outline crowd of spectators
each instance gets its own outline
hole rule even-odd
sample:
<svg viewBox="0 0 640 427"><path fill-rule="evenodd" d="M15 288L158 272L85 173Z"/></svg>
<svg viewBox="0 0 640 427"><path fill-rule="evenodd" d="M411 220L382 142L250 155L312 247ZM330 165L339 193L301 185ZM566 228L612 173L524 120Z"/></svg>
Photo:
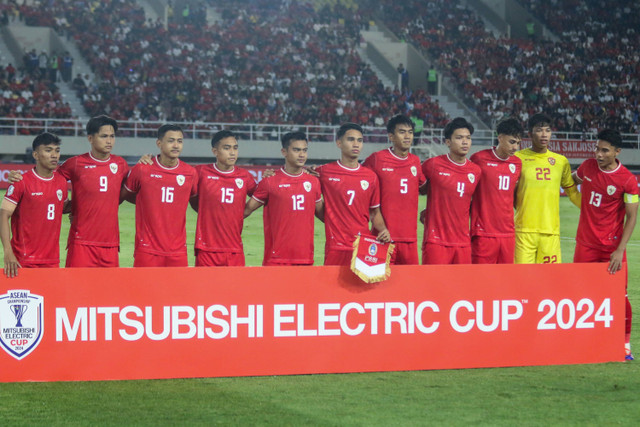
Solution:
<svg viewBox="0 0 640 427"><path fill-rule="evenodd" d="M486 29L481 19L470 9L460 3L442 0L409 0L402 2L381 0L381 14L389 27L397 31L399 37L415 44L434 60L456 86L467 103L474 108L481 117L492 124L506 116L515 116L524 121L535 112L544 111L555 116L557 129L567 131L589 131L606 126L614 126L624 132L640 132L638 112L640 80L640 20L640 4L636 2L618 2L610 0L592 1L527 0L528 5L561 37L559 42L497 38Z"/></svg>
<svg viewBox="0 0 640 427"><path fill-rule="evenodd" d="M79 0L72 2L50 2L24 12L31 22L41 25L62 22L96 75L96 85L78 91L89 114L107 113L117 119L204 122L283 123L306 125L336 125L348 120L371 126L382 125L394 113L421 114L426 127L442 127L447 117L438 105L424 92L413 93L385 88L372 70L359 56L356 49L361 40L360 29L368 24L371 16L337 5L316 11L311 4L302 2L262 0L215 3L223 20L212 26L203 25L200 19L185 19L185 15L174 9L167 28L163 22L147 19L142 8L132 0L106 0L99 3Z"/></svg>

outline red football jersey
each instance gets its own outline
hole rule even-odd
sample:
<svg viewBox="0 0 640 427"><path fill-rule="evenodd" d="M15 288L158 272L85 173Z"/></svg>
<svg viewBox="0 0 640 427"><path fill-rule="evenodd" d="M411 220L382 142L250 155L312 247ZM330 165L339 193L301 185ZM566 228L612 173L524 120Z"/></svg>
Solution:
<svg viewBox="0 0 640 427"><path fill-rule="evenodd" d="M389 148L372 154L364 161L363 165L373 170L377 175L380 187L381 211L387 227L393 240L397 242L417 242L417 227L419 192L419 187L426 181L421 168L420 159L415 155L410 153L406 158L399 157Z"/></svg>
<svg viewBox="0 0 640 427"><path fill-rule="evenodd" d="M38 176L34 168L23 175L23 179L9 186L4 198L17 206L11 218L12 239L11 243L14 254L20 263L31 264L50 264L59 263L59 239L63 207L68 195L66 179L56 172L49 179Z"/></svg>
<svg viewBox="0 0 640 427"><path fill-rule="evenodd" d="M197 193L197 174L195 168L181 161L173 168L168 168L161 165L155 156L152 165L137 164L130 171L125 183L125 189L136 194L136 229L135 252L139 251L157 255L167 255L186 254L186 212L190 198Z"/></svg>
<svg viewBox="0 0 640 427"><path fill-rule="evenodd" d="M212 252L220 252L243 253L243 245L241 237L244 219L244 210L248 195L252 195L256 187L255 179L247 170L235 167L230 171L222 171L214 164L196 166L198 177L198 212L195 242L195 249Z"/></svg>
<svg viewBox="0 0 640 427"><path fill-rule="evenodd" d="M315 206L322 198L319 179L303 172L298 175L290 175L282 168L271 177L263 179L258 185L253 198L264 205L263 219L265 244L263 265L269 263L288 264L313 264L314 258L314 224Z"/></svg>
<svg viewBox="0 0 640 427"><path fill-rule="evenodd" d="M496 154L495 149L491 148L477 152L471 156L470 160L481 168L483 178L478 182L471 205L471 236L507 237L515 235L514 218L514 202L515 188L522 169L522 160L516 156L511 156L507 159L502 159Z"/></svg>
<svg viewBox="0 0 640 427"><path fill-rule="evenodd" d="M353 243L358 233L369 234L369 225L370 209L380 206L379 184L376 174L371 170L359 165L354 169L348 168L339 161L318 167L323 197L325 202L324 209L326 244L326 249L333 250L353 250Z"/></svg>
<svg viewBox="0 0 640 427"><path fill-rule="evenodd" d="M470 205L472 197L481 176L481 170L477 165L468 160L463 164L454 163L447 154L426 160L421 167L428 182L427 203L424 232L423 247L426 242L449 246L465 247L470 245Z"/></svg>
<svg viewBox="0 0 640 427"><path fill-rule="evenodd" d="M94 246L109 247L119 246L119 236L118 213L120 192L123 181L128 173L129 167L124 159L113 155L107 160L98 160L89 153L67 159L58 169L58 172L72 183L72 221L69 233L68 245L75 243Z"/></svg>
<svg viewBox="0 0 640 427"><path fill-rule="evenodd" d="M625 196L638 195L638 183L636 177L625 167L619 163L617 168L611 171L604 171L600 169L595 159L588 159L577 169L577 175L582 181L581 188L582 198L579 222L576 239L580 243L586 246L603 250L615 250L618 246L623 231L625 216Z"/></svg>

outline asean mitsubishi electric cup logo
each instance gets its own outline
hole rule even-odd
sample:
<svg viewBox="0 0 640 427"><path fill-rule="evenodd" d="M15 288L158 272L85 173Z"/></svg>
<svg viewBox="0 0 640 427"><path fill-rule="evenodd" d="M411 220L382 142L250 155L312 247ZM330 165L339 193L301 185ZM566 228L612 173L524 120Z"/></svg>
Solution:
<svg viewBox="0 0 640 427"><path fill-rule="evenodd" d="M6 294L0 296L0 343L5 351L14 358L20 360L28 355L37 347L41 340L43 333L43 307L44 299L42 296L31 294L29 290L8 290Z"/></svg>

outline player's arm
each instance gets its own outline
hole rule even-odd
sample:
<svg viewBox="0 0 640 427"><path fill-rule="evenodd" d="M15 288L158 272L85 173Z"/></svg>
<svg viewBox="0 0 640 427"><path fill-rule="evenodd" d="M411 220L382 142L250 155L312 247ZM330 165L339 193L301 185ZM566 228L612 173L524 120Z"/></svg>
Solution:
<svg viewBox="0 0 640 427"><path fill-rule="evenodd" d="M11 243L11 234L10 219L16 208L16 205L4 199L0 207L0 240L2 244L4 252L4 274L9 278L17 277L18 270L21 266L12 250Z"/></svg>
<svg viewBox="0 0 640 427"><path fill-rule="evenodd" d="M137 203L136 202L136 197L137 193L131 192L124 186L121 187L120 199L120 203L121 203L126 200L127 201L133 204Z"/></svg>
<svg viewBox="0 0 640 427"><path fill-rule="evenodd" d="M578 176L578 171L574 171L572 174L572 177L574 181L577 185L582 184L583 180Z"/></svg>
<svg viewBox="0 0 640 427"><path fill-rule="evenodd" d="M421 195L425 195L427 194L428 182L430 181L426 180L419 188L419 194Z"/></svg>
<svg viewBox="0 0 640 427"><path fill-rule="evenodd" d="M195 195L189 199L189 203L192 208L195 212L198 212L199 206L199 195Z"/></svg>
<svg viewBox="0 0 640 427"><path fill-rule="evenodd" d="M371 209L370 210L371 223L376 230L379 230L377 237L377 240L384 242L390 242L391 240L390 232L388 230L385 222L380 210L380 207L376 207Z"/></svg>
<svg viewBox="0 0 640 427"><path fill-rule="evenodd" d="M9 174L7 179L8 179L9 184L13 184L22 180L23 178L22 174L20 171L16 170L12 170Z"/></svg>
<svg viewBox="0 0 640 427"><path fill-rule="evenodd" d="M244 218L248 217L251 213L260 207L264 204L260 202L254 198L250 198L246 205L245 204L244 214Z"/></svg>
<svg viewBox="0 0 640 427"><path fill-rule="evenodd" d="M564 189L567 195L572 203L579 208L581 207L581 194L578 190L577 185L573 185Z"/></svg>
<svg viewBox="0 0 640 427"><path fill-rule="evenodd" d="M63 209L62 213L65 214L70 214L72 209L71 208L71 200L67 199L64 203L63 205Z"/></svg>
<svg viewBox="0 0 640 427"><path fill-rule="evenodd" d="M625 197L630 197L633 201L629 203L625 203L625 221L622 234L619 245L610 257L610 262L608 267L608 271L613 274L620 270L622 265L622 261L627 244L631 237L637 221L638 204L638 195L629 195L625 194Z"/></svg>
<svg viewBox="0 0 640 427"><path fill-rule="evenodd" d="M318 219L324 223L324 203L323 199L320 199L315 205L315 215Z"/></svg>

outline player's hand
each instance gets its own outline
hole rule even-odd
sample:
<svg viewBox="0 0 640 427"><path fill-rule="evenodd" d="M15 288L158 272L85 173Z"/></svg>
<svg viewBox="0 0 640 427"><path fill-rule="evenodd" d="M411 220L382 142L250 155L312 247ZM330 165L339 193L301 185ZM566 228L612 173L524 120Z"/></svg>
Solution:
<svg viewBox="0 0 640 427"><path fill-rule="evenodd" d="M145 154L141 156L137 163L140 164L150 165L153 164L153 156L150 154Z"/></svg>
<svg viewBox="0 0 640 427"><path fill-rule="evenodd" d="M4 274L9 278L15 278L18 274L18 269L22 267L17 260L17 259L12 251L6 251L4 258Z"/></svg>
<svg viewBox="0 0 640 427"><path fill-rule="evenodd" d="M377 236L377 240L381 242L388 243L392 240L391 239L390 233L388 229L386 229L384 230L379 232Z"/></svg>
<svg viewBox="0 0 640 427"><path fill-rule="evenodd" d="M8 182L11 184L13 184L22 180L23 178L22 173L16 170L11 170L8 176Z"/></svg>
<svg viewBox="0 0 640 427"><path fill-rule="evenodd" d="M610 262L608 267L608 271L610 274L614 274L621 269L624 252L625 251L620 251L616 250L611 254L610 258Z"/></svg>
<svg viewBox="0 0 640 427"><path fill-rule="evenodd" d="M265 170L264 170L262 175L264 179L265 178L268 178L275 175L275 171L272 169L267 169Z"/></svg>
<svg viewBox="0 0 640 427"><path fill-rule="evenodd" d="M304 171L309 174L313 176L318 177L320 176L319 172L317 170L317 166L313 165L314 166L306 167L305 166Z"/></svg>
<svg viewBox="0 0 640 427"><path fill-rule="evenodd" d="M426 209L424 209L420 212L419 216L419 220L424 226L425 221Z"/></svg>

